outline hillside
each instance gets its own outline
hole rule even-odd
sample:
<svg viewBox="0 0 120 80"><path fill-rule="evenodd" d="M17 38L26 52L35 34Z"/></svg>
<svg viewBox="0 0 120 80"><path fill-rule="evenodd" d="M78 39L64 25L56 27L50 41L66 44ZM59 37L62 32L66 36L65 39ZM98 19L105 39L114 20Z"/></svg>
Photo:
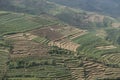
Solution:
<svg viewBox="0 0 120 80"><path fill-rule="evenodd" d="M0 80L119 80L120 78L120 26L119 21L115 18L98 13L86 11L86 9L78 9L76 3L80 1L87 2L87 0L75 0L77 1L69 0L62 0L58 4L59 0L55 0L54 2L50 2L51 0L0 0ZM90 0L92 1L90 3L92 7L94 2L95 1L95 3L99 2L101 4L102 0L101 1L95 0ZM87 8L94 10L95 9L87 6ZM108 4L107 0L103 1ZM112 0L108 3L111 3ZM68 3L63 2L69 2Z"/></svg>
<svg viewBox="0 0 120 80"><path fill-rule="evenodd" d="M71 25L79 27L85 29L92 29L98 27L106 27L111 26L111 23L116 20L114 19L112 19L106 16L94 13L91 13L81 10L68 7L56 4L52 2L50 2L46 0L28 0L30 1L26 0L16 0L8 1L10 0L6 0L2 2L5 2L0 4L2 4L0 8L0 10L7 10L17 12L26 13L35 15L39 15L46 14L52 16L53 16L66 23ZM4 7L5 6L7 7Z"/></svg>
<svg viewBox="0 0 120 80"><path fill-rule="evenodd" d="M58 24L62 24L60 21L52 17L50 17L46 15L37 16L28 14L21 13L17 13L2 11L0 11L0 34L2 35L11 33L10 34L14 33L13 34L18 32L22 32L37 28L51 25Z"/></svg>
<svg viewBox="0 0 120 80"><path fill-rule="evenodd" d="M55 2L59 4L60 4L74 8L82 9L88 11L95 12L107 15L115 17L120 17L120 13L119 9L120 5L120 1L118 0L89 0L91 1L87 0L73 0L75 1L71 0L48 0L51 1Z"/></svg>

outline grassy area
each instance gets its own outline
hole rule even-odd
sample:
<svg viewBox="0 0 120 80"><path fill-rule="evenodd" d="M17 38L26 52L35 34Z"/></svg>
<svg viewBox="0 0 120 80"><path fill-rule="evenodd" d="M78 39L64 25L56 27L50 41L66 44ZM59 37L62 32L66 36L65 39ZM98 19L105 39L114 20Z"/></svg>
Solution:
<svg viewBox="0 0 120 80"><path fill-rule="evenodd" d="M115 44L119 44L120 46L120 29L119 28L117 29L106 29L108 36L107 35L106 40L113 42Z"/></svg>
<svg viewBox="0 0 120 80"><path fill-rule="evenodd" d="M49 19L38 16L28 15L29 14L15 13L9 13L5 12L7 13L1 13L0 18L0 34L6 34L10 33L23 32L29 30L35 29L35 28L47 26L57 24L58 22L59 21L49 20Z"/></svg>
<svg viewBox="0 0 120 80"><path fill-rule="evenodd" d="M8 52L4 51L5 50L0 50L0 79L3 80L1 79L5 76L7 69L6 63L8 62L8 54L9 56Z"/></svg>
<svg viewBox="0 0 120 80"><path fill-rule="evenodd" d="M75 42L80 44L81 46L76 50L81 54L83 54L87 56L88 57L96 59L94 60L99 60L101 57L102 56L106 54L109 54L107 55L114 53L119 53L120 51L120 49L118 45L117 48L109 49L97 49L96 47L102 46L106 46L113 45L112 43L106 40L96 36L95 33L90 33L88 34L87 34L83 36L77 38L73 40ZM114 46L116 46L115 44Z"/></svg>
<svg viewBox="0 0 120 80"><path fill-rule="evenodd" d="M29 78L32 78L34 80L38 80L36 79L43 80L41 79L45 78L45 80L52 80L54 78L60 78L66 76L64 77L70 76L70 71L65 66L61 65L57 65L56 60L53 58L45 59L47 58L32 57L25 57L27 58L12 59L11 60L9 64L9 69L6 76L11 80L15 78L15 79L19 78L18 79L20 78L21 80L23 76L23 79L27 79L29 80Z"/></svg>

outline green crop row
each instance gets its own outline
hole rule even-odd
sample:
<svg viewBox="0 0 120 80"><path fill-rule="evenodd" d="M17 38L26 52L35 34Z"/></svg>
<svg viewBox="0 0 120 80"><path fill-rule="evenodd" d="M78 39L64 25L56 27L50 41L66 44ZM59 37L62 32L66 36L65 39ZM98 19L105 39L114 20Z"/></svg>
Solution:
<svg viewBox="0 0 120 80"><path fill-rule="evenodd" d="M33 40L33 41L43 44L48 44L49 42L49 40L43 37L38 37L34 39Z"/></svg>
<svg viewBox="0 0 120 80"><path fill-rule="evenodd" d="M120 52L120 49L118 45L117 48L109 49L104 49L106 50L102 49L104 50L101 49L97 49L97 47L101 46L105 46L114 45L112 43L106 40L96 36L96 35L92 33L88 33L90 34L87 34L83 36L77 38L73 40L75 42L81 45L77 50L79 54L80 53L86 55L88 57L92 58L96 60L102 61L104 64L103 60L100 60L100 59L103 55L108 54L108 55L111 54L115 53L115 54ZM110 63L113 64L115 63Z"/></svg>
<svg viewBox="0 0 120 80"><path fill-rule="evenodd" d="M9 14L3 15L0 16L0 34L6 34L10 33L23 32L29 30L31 30L36 28L43 27L51 25L54 25L60 22L56 21L52 20L54 21L52 21L48 19L41 17L37 16L39 17L35 16L26 14L10 13Z"/></svg>

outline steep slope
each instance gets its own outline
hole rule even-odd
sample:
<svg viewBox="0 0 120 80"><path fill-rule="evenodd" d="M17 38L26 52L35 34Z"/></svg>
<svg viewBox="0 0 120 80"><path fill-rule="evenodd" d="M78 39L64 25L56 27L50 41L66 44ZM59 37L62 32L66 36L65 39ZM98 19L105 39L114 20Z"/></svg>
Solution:
<svg viewBox="0 0 120 80"><path fill-rule="evenodd" d="M31 80L109 80L107 79L115 80L120 79L119 75L120 73L120 47L118 44L120 40L120 32L119 28L114 28L110 27L112 23L115 19L106 16L88 12L77 9L74 9L69 7L63 6L50 2L46 0L0 0L0 9L4 11L0 11L0 36L4 34L4 37L0 37L0 61L1 59L0 68L0 79L3 80ZM81 28L87 29L89 30L78 29L80 28L71 27L70 25L77 26Z"/></svg>
<svg viewBox="0 0 120 80"><path fill-rule="evenodd" d="M87 0L73 0L75 1L71 0L49 0L55 2L59 4L65 5L73 8L77 8L89 11L97 12L100 13L105 14L116 17L120 17L120 13L119 9L120 5L120 1L118 0L89 0L91 1Z"/></svg>
<svg viewBox="0 0 120 80"><path fill-rule="evenodd" d="M16 13L10 12L0 11L0 35L8 34L9 32L9 34L18 32L22 32L33 29L41 27L43 27L56 24L62 24L60 21L52 17L50 17L46 15L42 16L44 15L38 16L32 15L21 13Z"/></svg>
<svg viewBox="0 0 120 80"><path fill-rule="evenodd" d="M56 17L57 18L64 22L74 26L77 26L84 29L92 29L98 27L104 27L111 26L111 23L113 20L105 16L94 13L90 13L82 10L76 9L75 9L68 7L56 4L52 2L50 2L47 0L28 0L30 1L26 0L14 0L10 1L6 0L2 2L4 2L4 4L0 3L2 4L0 9L3 10L7 10L17 12L27 13L37 15L45 14Z"/></svg>

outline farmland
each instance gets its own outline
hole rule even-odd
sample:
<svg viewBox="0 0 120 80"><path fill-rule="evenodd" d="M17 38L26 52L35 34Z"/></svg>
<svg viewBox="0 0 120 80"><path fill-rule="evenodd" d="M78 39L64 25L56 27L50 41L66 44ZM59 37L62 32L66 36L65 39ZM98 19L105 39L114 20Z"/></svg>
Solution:
<svg viewBox="0 0 120 80"><path fill-rule="evenodd" d="M10 52L8 52L6 52L6 55L7 59L1 59L5 57L4 56L0 56L3 57L0 59L7 61L9 58L9 62L5 63L6 67L8 68L4 67L7 72L3 77L8 79L9 80L15 80L19 79L24 80L31 80L29 79L38 80L36 79L43 80L52 80L56 79L61 80L91 80L100 79L98 80L107 79L115 79L119 78L119 55L116 56L116 54L119 54L119 46L115 45L108 41L103 37L96 35L97 33L93 32L89 32L86 30L84 30L76 28L72 28L71 26L59 25L51 25L53 26L43 27L23 32L16 33L12 34L8 34L3 37L5 39L0 43L2 44L6 44L6 42L11 42L9 43L10 47ZM4 53L6 49L3 51ZM3 50L2 46L1 49ZM9 53L9 57L8 54L8 53Z"/></svg>
<svg viewBox="0 0 120 80"><path fill-rule="evenodd" d="M56 24L59 23L57 21L53 21L53 22L49 20L42 17L43 18L39 17L38 17L31 15L20 13L5 12L4 13L0 13L0 26L1 30L0 28L0 34L6 34L10 33L23 32L29 30L40 27L45 26ZM34 25L34 28L33 27Z"/></svg>
<svg viewBox="0 0 120 80"><path fill-rule="evenodd" d="M103 60L103 62L109 65L110 64L115 64L112 66L117 65L119 66L120 64L120 59L119 61L120 57L119 59L120 55L119 53L112 53L114 54L109 54L103 55L101 59ZM116 56L116 54L117 54L117 55Z"/></svg>
<svg viewBox="0 0 120 80"><path fill-rule="evenodd" d="M119 22L117 19L107 16L82 10L76 9L50 2L47 0L13 0L9 1L5 0L0 0L0 75L0 80L119 80L120 78L120 35ZM11 10L9 10L3 7L1 7L5 5ZM1 3L5 3L2 6ZM1 11L5 9L7 11Z"/></svg>
<svg viewBox="0 0 120 80"><path fill-rule="evenodd" d="M96 36L96 34L86 32L82 34L84 35L79 34L79 37L76 37L73 39L67 34L70 33L70 35L74 35L77 31L77 33L82 30L80 30L76 28L72 28L72 33L69 32L70 27L66 25L66 31L62 31L64 27L50 26L48 27L36 29L23 33L19 33L10 35L6 35L4 38L13 40L14 41L12 44L13 48L10 55L10 61L8 65L9 68L7 72L6 76L8 80L27 79L31 79L35 80L39 79L43 80L51 80L55 79L62 80L80 80L84 79L91 80L100 79L98 80L107 79L115 79L119 78L119 56L115 57L116 53L112 54L114 52L119 51L119 49L117 45L113 45L117 47L111 47L112 43L109 42L100 37ZM53 33L56 33L56 36L51 37ZM106 47L106 49L102 48L100 47ZM95 43L93 44L91 46L91 43ZM76 48L74 46L78 45ZM107 53L112 53L110 54ZM113 62L110 61L112 60Z"/></svg>
<svg viewBox="0 0 120 80"><path fill-rule="evenodd" d="M80 45L73 42L72 43L72 39L76 38L77 37L81 36L87 33L87 30L83 30L81 29L75 28L68 26L61 26L57 25L59 26L55 25L57 26L50 26L45 28L41 28L36 30L30 31L31 34L41 37L44 37L40 39L39 37L39 39L40 41L37 40L39 43L41 40L42 43L41 39L45 40L45 44L46 43L50 46L57 46L61 48L73 51L77 52L76 51L77 49ZM46 41L50 40L49 41L49 42ZM44 41L43 42L44 44Z"/></svg>
<svg viewBox="0 0 120 80"><path fill-rule="evenodd" d="M0 79L4 79L2 78L6 75L7 69L7 65L6 64L8 61L9 54L7 50L1 50L0 48L0 62L1 60L0 65Z"/></svg>

